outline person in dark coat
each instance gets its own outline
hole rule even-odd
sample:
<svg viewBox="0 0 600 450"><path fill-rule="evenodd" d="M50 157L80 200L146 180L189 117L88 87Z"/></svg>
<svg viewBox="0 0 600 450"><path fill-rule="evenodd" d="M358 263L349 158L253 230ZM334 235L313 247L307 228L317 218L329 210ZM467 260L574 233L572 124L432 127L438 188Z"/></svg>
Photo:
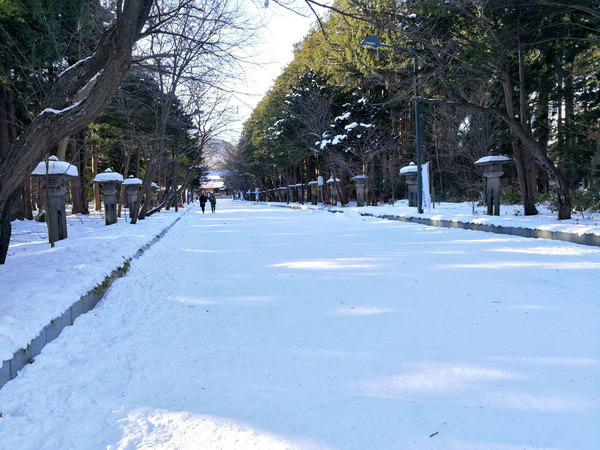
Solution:
<svg viewBox="0 0 600 450"><path fill-rule="evenodd" d="M205 210L205 206L208 199L208 198L204 192L203 192L199 199L200 203L201 209L204 215Z"/></svg>
<svg viewBox="0 0 600 450"><path fill-rule="evenodd" d="M214 213L216 209L216 198L213 192L209 193L208 199L211 205L211 209L212 213Z"/></svg>

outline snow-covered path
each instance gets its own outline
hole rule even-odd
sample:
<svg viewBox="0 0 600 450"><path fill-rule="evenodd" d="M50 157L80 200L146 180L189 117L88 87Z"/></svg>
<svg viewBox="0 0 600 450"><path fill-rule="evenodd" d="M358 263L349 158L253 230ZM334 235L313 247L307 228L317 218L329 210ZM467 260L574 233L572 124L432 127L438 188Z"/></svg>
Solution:
<svg viewBox="0 0 600 450"><path fill-rule="evenodd" d="M164 238L133 263L127 276L116 281L96 309L80 318L0 391L0 449L230 448L443 449L581 448L594 449L600 445L600 320L599 289L600 249L564 243L423 226L316 211L294 210L221 200L216 214L203 214L193 207Z"/></svg>

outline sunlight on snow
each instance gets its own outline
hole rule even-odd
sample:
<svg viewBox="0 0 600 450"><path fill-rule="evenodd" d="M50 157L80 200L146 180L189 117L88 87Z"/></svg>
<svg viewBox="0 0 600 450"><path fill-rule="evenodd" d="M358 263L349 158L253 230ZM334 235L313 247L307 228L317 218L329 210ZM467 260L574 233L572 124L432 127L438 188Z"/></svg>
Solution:
<svg viewBox="0 0 600 450"><path fill-rule="evenodd" d="M533 394L529 392L511 390L504 387L508 381L528 380L527 376L514 372L481 366L454 364L433 364L421 364L418 370L397 375L393 375L364 383L358 386L360 395L371 397L392 398L405 398L411 395L435 394L447 396L460 391L472 391L479 397L479 401L494 407L534 411L559 412L574 412L596 407L596 403L580 396Z"/></svg>
<svg viewBox="0 0 600 450"><path fill-rule="evenodd" d="M225 304L228 303L240 302L249 303L261 303L268 302L272 301L272 297L268 296L244 296L232 297L227 299L219 300L198 298L194 298L179 296L174 298L174 300L183 303L187 303L195 305Z"/></svg>
<svg viewBox="0 0 600 450"><path fill-rule="evenodd" d="M234 297L233 300L243 302L268 302L272 300L272 297L266 296L242 296L238 297Z"/></svg>
<svg viewBox="0 0 600 450"><path fill-rule="evenodd" d="M494 356L486 358L489 360L504 362L533 364L554 365L586 366L600 365L600 361L592 358L576 358L554 357L529 357L507 356Z"/></svg>
<svg viewBox="0 0 600 450"><path fill-rule="evenodd" d="M556 310L561 309L556 306L543 305L537 304L524 304L520 305L515 305L503 306L504 309L525 310Z"/></svg>
<svg viewBox="0 0 600 450"><path fill-rule="evenodd" d="M491 249L488 251L493 252L520 253L542 255L554 255L567 256L572 255L576 256L593 253L598 253L599 250L583 248L579 245L577 248L573 247L545 247L507 248Z"/></svg>
<svg viewBox="0 0 600 450"><path fill-rule="evenodd" d="M369 261L376 261L372 258L336 258L338 259L320 260L307 260L276 264L270 267L282 267L296 269L312 270L325 269L362 269L379 267L379 265L366 263Z"/></svg>
<svg viewBox="0 0 600 450"><path fill-rule="evenodd" d="M175 300L182 303L187 303L199 305L202 305L217 304L218 302L214 300L203 299L178 296Z"/></svg>
<svg viewBox="0 0 600 450"><path fill-rule="evenodd" d="M395 310L391 309L387 309L368 307L349 307L347 308L340 308L331 312L335 315L348 316L375 315L380 314L395 312Z"/></svg>
<svg viewBox="0 0 600 450"><path fill-rule="evenodd" d="M529 392L521 391L507 393L485 394L484 399L488 402L498 407L531 411L531 410L557 413L572 412L577 412L598 406L593 402L580 396L571 396L571 397L556 395L536 395Z"/></svg>
<svg viewBox="0 0 600 450"><path fill-rule="evenodd" d="M503 262L493 262L486 263L482 262L470 264L437 265L437 268L442 269L503 269L526 268L530 268L556 270L564 269L565 270L585 270L583 269L593 270L600 269L600 263L582 262L566 262L562 263L554 262L509 262L507 261Z"/></svg>
<svg viewBox="0 0 600 450"><path fill-rule="evenodd" d="M364 383L361 388L363 395L387 398L394 398L413 393L436 393L468 388L476 385L499 380L511 380L524 379L522 375L512 372L480 366L453 364L421 364L418 370L398 375L393 375Z"/></svg>
<svg viewBox="0 0 600 450"><path fill-rule="evenodd" d="M128 416L118 422L122 430L123 436L116 446L108 446L107 449L143 448L168 448L187 449L210 448L257 448L282 449L297 448L301 444L315 446L316 442L307 442L303 439L296 439L283 436L256 428L234 419L223 418L184 411L173 411L143 407L129 412Z"/></svg>

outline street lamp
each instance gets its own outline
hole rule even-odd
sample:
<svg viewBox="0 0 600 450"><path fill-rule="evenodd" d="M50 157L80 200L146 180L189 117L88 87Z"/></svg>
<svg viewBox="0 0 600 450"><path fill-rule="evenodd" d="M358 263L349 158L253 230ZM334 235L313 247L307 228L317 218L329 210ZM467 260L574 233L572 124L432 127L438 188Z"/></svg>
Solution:
<svg viewBox="0 0 600 450"><path fill-rule="evenodd" d="M420 123L418 86L417 59L414 50L402 47L384 44L380 42L379 36L375 35L364 39L360 44L363 45L374 47L378 49L381 47L388 48L412 54L413 62L414 94L415 98L414 102L416 147L417 171L417 206L419 214L423 213L422 200L423 193L422 174L422 167L420 143Z"/></svg>

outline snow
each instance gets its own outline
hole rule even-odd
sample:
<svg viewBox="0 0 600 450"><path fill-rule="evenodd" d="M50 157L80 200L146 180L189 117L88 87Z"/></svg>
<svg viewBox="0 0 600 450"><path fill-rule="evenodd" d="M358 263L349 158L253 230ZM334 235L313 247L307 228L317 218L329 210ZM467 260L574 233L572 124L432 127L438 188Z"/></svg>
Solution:
<svg viewBox="0 0 600 450"><path fill-rule="evenodd" d="M143 183L141 179L133 177L134 176L129 176L128 178L123 181L122 185L126 185L124 186L131 185L140 185Z"/></svg>
<svg viewBox="0 0 600 450"><path fill-rule="evenodd" d="M46 108L39 114L42 115L46 113L49 113L58 115L75 108L78 107L81 102L82 101L78 101L67 107L66 107L61 110L59 110L51 108Z"/></svg>
<svg viewBox="0 0 600 450"><path fill-rule="evenodd" d="M46 162L44 161L40 162L33 171L31 175L40 177L41 176L46 176L46 170L48 173L48 175L63 175L67 177L78 177L78 172L77 167L65 161L61 161L55 156L50 156L48 159L48 169L46 169Z"/></svg>
<svg viewBox="0 0 600 450"><path fill-rule="evenodd" d="M346 111L348 112L345 112L341 115L334 118L334 122L336 122L346 120L350 117L351 113L352 112Z"/></svg>
<svg viewBox="0 0 600 450"><path fill-rule="evenodd" d="M417 172L417 165L413 163L411 163L407 166L405 166L400 169L399 173L402 174L413 173Z"/></svg>
<svg viewBox="0 0 600 450"><path fill-rule="evenodd" d="M216 214L201 214L197 205L163 212L132 225L123 220L106 228L101 215L68 216L69 238L49 248L44 223L16 222L6 265L0 266L0 354L4 357L34 337L37 331L163 230L180 219L158 242L133 261L126 276L115 281L95 310L80 317L0 391L0 448L18 449L107 448L186 448L485 449L597 448L600 441L600 343L597 337L600 248L553 241L420 225L366 217L362 213L418 215L402 201L393 206L328 209L294 205L297 209L219 199ZM519 206L502 206L500 217L482 216L480 206L441 204L422 216L600 234L600 217L592 215L560 222L545 210L536 217L523 217Z"/></svg>
<svg viewBox="0 0 600 450"><path fill-rule="evenodd" d="M496 155L498 156L491 155L493 156L489 156L483 157L474 162L474 164L483 164L493 162L507 162L512 161L511 159L507 157L502 155Z"/></svg>
<svg viewBox="0 0 600 450"><path fill-rule="evenodd" d="M121 174L113 172L110 168L106 168L105 172L97 174L94 178L94 182L100 183L113 182L111 183L119 182L119 183L123 182L123 177Z"/></svg>
<svg viewBox="0 0 600 450"><path fill-rule="evenodd" d="M91 55L87 57L78 61L72 65L66 68L66 69L59 73L58 77L61 77L69 71L77 67L81 64L87 61L92 58L93 55Z"/></svg>
<svg viewBox="0 0 600 450"><path fill-rule="evenodd" d="M343 140L347 138L347 136L345 135L335 135L331 142L333 144L331 145L336 145L340 143Z"/></svg>

